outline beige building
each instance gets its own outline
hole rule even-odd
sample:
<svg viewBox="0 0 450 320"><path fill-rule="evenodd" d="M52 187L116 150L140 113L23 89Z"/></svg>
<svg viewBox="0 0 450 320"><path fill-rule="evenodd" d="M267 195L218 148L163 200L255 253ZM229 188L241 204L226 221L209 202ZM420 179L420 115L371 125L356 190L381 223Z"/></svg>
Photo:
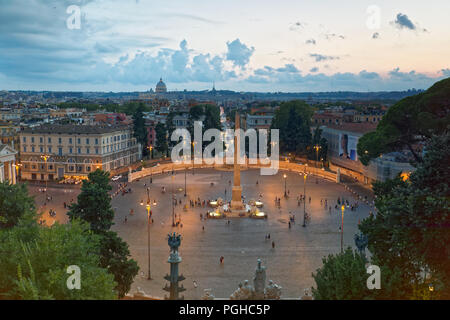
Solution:
<svg viewBox="0 0 450 320"><path fill-rule="evenodd" d="M99 169L110 171L129 165L141 159L141 148L132 135L131 127L118 125L91 126L87 125L45 125L38 127L25 129L20 134L20 142L21 178L25 180L51 180L67 178L84 178L91 172Z"/></svg>

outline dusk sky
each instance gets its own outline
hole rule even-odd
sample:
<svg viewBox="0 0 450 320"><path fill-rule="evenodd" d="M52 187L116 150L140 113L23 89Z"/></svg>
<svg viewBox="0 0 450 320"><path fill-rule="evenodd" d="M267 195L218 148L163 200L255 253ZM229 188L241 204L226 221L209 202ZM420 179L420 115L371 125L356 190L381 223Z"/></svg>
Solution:
<svg viewBox="0 0 450 320"><path fill-rule="evenodd" d="M450 0L381 0L375 1L289 0L231 0L225 1L181 0L0 0L0 90L139 91L144 91L154 87L161 76L170 90L210 90L214 81L217 89L228 89L238 91L291 91L366 91L426 89L436 81L450 76ZM80 8L81 18L78 29L76 8Z"/></svg>

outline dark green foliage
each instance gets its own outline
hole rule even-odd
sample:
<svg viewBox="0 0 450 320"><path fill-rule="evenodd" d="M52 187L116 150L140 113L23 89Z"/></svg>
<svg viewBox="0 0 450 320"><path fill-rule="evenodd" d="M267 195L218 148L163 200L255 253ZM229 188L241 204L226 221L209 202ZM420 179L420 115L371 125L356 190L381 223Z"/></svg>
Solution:
<svg viewBox="0 0 450 320"><path fill-rule="evenodd" d="M37 216L33 197L29 197L26 185L22 184L11 185L7 182L0 183L0 229L10 228L16 226L21 219L33 219Z"/></svg>
<svg viewBox="0 0 450 320"><path fill-rule="evenodd" d="M145 156L149 154L148 143L148 132L146 127L145 126L145 120L143 117L144 108L143 104L139 104L139 105L137 109L133 115L133 131L134 137L136 137L138 143L140 143L142 147L142 154Z"/></svg>
<svg viewBox="0 0 450 320"><path fill-rule="evenodd" d="M78 197L78 203L72 205L68 214L71 220L78 218L88 222L92 231L100 236L100 266L107 268L109 272L113 274L117 285L115 288L119 297L123 297L129 290L133 281L133 278L137 275L139 268L137 264L133 259L129 259L130 255L127 244L114 232L109 230L113 224L114 212L111 207L110 203L111 199L108 193L111 189L109 182L109 174L99 169L89 174L89 180L83 182L82 191Z"/></svg>
<svg viewBox="0 0 450 320"><path fill-rule="evenodd" d="M308 149L309 150L308 157L308 158L312 160L316 160L325 162L327 160L328 146L328 141L320 135L322 135L322 129L320 129L318 125L314 131L314 132L311 144ZM317 152L314 148L315 146L319 146L319 150Z"/></svg>
<svg viewBox="0 0 450 320"><path fill-rule="evenodd" d="M367 134L359 139L357 149L359 159L365 165L382 154L394 151L400 151L406 148L411 151L417 163L421 161L421 155L415 151L414 145L429 138L434 134L441 134L447 130L450 122L450 77L436 83L426 91L417 95L408 97L398 102L390 108L378 125L376 131Z"/></svg>
<svg viewBox="0 0 450 320"><path fill-rule="evenodd" d="M112 275L99 266L99 237L91 233L87 224L83 224L78 221L74 221L69 224L61 225L57 223L50 228L34 226L18 226L8 230L0 231L0 252L2 257L0 261L0 299L55 299L60 300L71 299L113 299L117 297L113 290L116 285ZM66 283L69 275L66 268L71 265L77 265L81 271L81 289L69 290Z"/></svg>
<svg viewBox="0 0 450 320"><path fill-rule="evenodd" d="M119 297L122 297L130 290L133 279L138 272L139 268L136 261L132 259L129 259L130 255L128 244L119 237L116 232L109 231L101 234L100 245L100 266L108 269L108 271L114 275L114 278L118 285L114 288L118 291Z"/></svg>
<svg viewBox="0 0 450 320"><path fill-rule="evenodd" d="M317 270L315 274L312 275L316 283L316 288L312 288L312 292L315 299L320 300L343 300L362 299L370 297L370 291L367 287L366 283L369 276L366 272L365 259L348 247L343 253L328 256L327 258L323 258L323 266Z"/></svg>
<svg viewBox="0 0 450 320"><path fill-rule="evenodd" d="M156 150L163 154L167 154L168 150L167 135L166 126L160 122L156 125L155 129L156 135Z"/></svg>
<svg viewBox="0 0 450 320"><path fill-rule="evenodd" d="M361 231L368 236L369 244L369 249L373 255L373 259L394 273L395 269L398 283L393 290L393 296L397 298L422 298L424 289L430 281L434 283L436 298L450 299L450 293L450 238L450 210L449 206L450 192L448 184L450 180L449 168L450 158L450 138L448 133L432 138L426 146L427 151L422 161L407 181L401 181L400 176L396 179L374 184L374 189L376 196L377 215L363 220L360 226ZM430 280L425 280L419 273L424 272L432 276Z"/></svg>
<svg viewBox="0 0 450 320"><path fill-rule="evenodd" d="M283 102L275 113L271 127L273 129L279 129L280 147L280 152L283 153L306 154L308 146L311 144L310 121L313 112L309 105L302 101L298 100L293 100L295 101Z"/></svg>
<svg viewBox="0 0 450 320"><path fill-rule="evenodd" d="M107 231L113 224L114 212L111 206L110 201L111 199L108 193L111 189L109 182L109 173L108 173L99 169L89 174L89 179L84 181L79 195L77 203L72 204L68 213L70 220L77 219L81 219L89 223L93 232L98 232Z"/></svg>

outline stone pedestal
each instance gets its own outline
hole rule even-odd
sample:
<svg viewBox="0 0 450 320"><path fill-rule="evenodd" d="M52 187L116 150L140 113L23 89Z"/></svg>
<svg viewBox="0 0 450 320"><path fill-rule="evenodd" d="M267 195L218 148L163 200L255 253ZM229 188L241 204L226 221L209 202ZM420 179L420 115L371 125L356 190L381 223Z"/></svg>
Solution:
<svg viewBox="0 0 450 320"><path fill-rule="evenodd" d="M232 192L231 209L234 210L242 210L244 207L242 201L241 194L242 196L242 187L240 186L233 186L232 188Z"/></svg>

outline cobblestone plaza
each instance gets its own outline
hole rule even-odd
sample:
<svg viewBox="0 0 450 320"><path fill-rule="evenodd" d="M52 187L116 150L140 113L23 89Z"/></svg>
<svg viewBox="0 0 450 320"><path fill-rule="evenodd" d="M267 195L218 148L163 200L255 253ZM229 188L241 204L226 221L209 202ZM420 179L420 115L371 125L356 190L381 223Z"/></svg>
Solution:
<svg viewBox="0 0 450 320"><path fill-rule="evenodd" d="M280 171L275 176L261 176L259 170L253 169L241 171L243 195L246 200L261 198L265 205L261 210L268 214L268 220L259 220L247 218L232 218L228 224L226 219L201 219L211 207L199 207L183 209L185 203L195 199L208 200L220 198L230 202L233 172L208 169L187 170L187 197L184 197L185 173L179 170L172 178L171 173L156 176L143 178L127 185L133 192L113 197L112 205L116 213L114 229L129 244L132 257L139 262L140 272L135 279L131 293L139 287L147 294L157 297L163 297L165 293L162 289L166 282L163 277L169 270L167 236L170 231L182 233L182 243L179 250L183 260L179 270L187 279L183 281L185 298L198 299L203 295L205 289L212 289L212 293L219 298L228 298L243 280L252 280L258 257L267 268L267 277L283 287L282 298L297 298L303 295L304 289L309 288L315 283L311 275L321 265L323 256L340 251L340 235L341 213L340 206L335 210L337 198L342 197L352 203L357 201L344 185L319 178L309 175L306 186L306 210L311 216L310 222L303 228L303 203L298 206L297 196L304 193L303 177L294 172ZM344 246L355 247L353 238L359 221L368 216L372 208L359 200L359 207L354 211L346 208L344 218ZM146 190L149 186L152 206L151 245L151 275L154 280L147 280L148 264ZM182 219L178 227L172 227L172 212L171 197L172 185L178 204L173 208L177 220ZM289 215L295 215L295 223L289 228ZM285 175L289 197L284 199ZM275 205L275 197L281 198L281 208ZM220 256L224 256L224 264L220 263ZM327 198L328 207L323 206ZM270 240L264 239L270 233ZM115 182L114 191L119 186ZM162 192L164 186L167 192Z"/></svg>

